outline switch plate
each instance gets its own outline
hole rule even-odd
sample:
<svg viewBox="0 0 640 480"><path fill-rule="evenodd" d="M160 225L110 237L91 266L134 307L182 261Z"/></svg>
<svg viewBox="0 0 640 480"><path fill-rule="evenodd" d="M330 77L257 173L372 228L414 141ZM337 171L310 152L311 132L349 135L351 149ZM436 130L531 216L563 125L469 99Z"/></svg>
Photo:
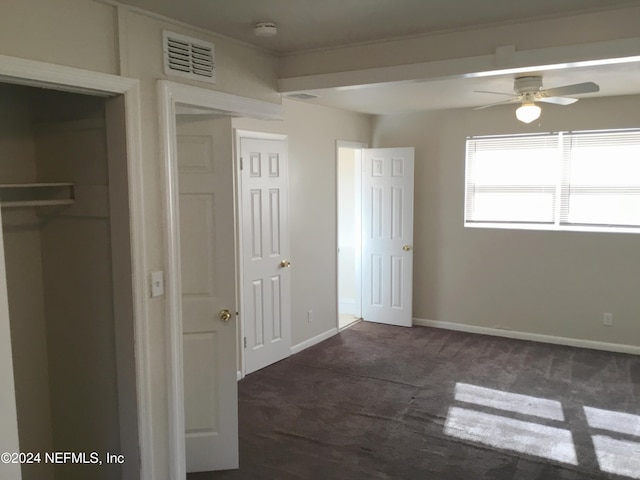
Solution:
<svg viewBox="0 0 640 480"><path fill-rule="evenodd" d="M313 312L312 310L308 310L307 314L307 318L308 322L309 323L313 321Z"/></svg>
<svg viewBox="0 0 640 480"><path fill-rule="evenodd" d="M150 273L151 293L151 297L158 297L164 295L164 286L163 271L154 271Z"/></svg>

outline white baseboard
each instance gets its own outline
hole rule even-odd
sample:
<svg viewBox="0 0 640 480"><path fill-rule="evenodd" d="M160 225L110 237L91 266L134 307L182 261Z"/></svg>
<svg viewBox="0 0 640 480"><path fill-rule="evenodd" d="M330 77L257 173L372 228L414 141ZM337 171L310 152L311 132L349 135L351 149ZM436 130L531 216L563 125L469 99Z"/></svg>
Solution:
<svg viewBox="0 0 640 480"><path fill-rule="evenodd" d="M239 369L237 372L237 379L238 381L242 379L243 377L242 373Z"/></svg>
<svg viewBox="0 0 640 480"><path fill-rule="evenodd" d="M488 335L553 344L607 351L640 355L640 347L631 345L619 344L561 337L509 330L456 323L413 318L413 325L431 327L464 332Z"/></svg>
<svg viewBox="0 0 640 480"><path fill-rule="evenodd" d="M338 333L338 329L334 327L334 328L313 337L298 344L291 347L291 354L295 354L300 352L305 349L315 345L337 334Z"/></svg>

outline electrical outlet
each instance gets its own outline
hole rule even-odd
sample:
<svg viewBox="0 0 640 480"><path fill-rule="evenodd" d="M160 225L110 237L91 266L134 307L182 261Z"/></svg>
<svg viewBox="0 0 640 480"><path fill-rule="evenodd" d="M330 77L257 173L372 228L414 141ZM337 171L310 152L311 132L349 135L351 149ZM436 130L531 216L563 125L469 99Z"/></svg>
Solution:
<svg viewBox="0 0 640 480"><path fill-rule="evenodd" d="M312 310L308 310L307 313L307 317L308 323L312 322L313 320L313 312Z"/></svg>
<svg viewBox="0 0 640 480"><path fill-rule="evenodd" d="M606 326L612 326L613 324L613 317L612 313L604 313L603 320L603 325Z"/></svg>

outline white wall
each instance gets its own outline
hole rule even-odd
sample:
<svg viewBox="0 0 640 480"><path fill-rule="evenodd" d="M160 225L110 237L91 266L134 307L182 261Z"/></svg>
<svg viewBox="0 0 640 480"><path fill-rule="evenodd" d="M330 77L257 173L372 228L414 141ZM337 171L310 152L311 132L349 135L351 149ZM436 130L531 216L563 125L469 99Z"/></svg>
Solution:
<svg viewBox="0 0 640 480"><path fill-rule="evenodd" d="M365 143L369 143L370 129L370 116L293 101L284 100L285 118L283 122L266 122L243 119L234 119L234 128L287 134L289 146L290 213L292 278L292 344L295 345L336 327L337 317L337 240L336 141L340 140ZM307 310L313 310L314 321L307 322Z"/></svg>
<svg viewBox="0 0 640 480"><path fill-rule="evenodd" d="M0 54L24 58L106 73L118 74L118 46L116 9L112 6L98 2L83 0L3 0L0 4Z"/></svg>
<svg viewBox="0 0 640 480"><path fill-rule="evenodd" d="M513 107L499 107L477 111L467 109L384 116L375 119L373 129L374 144L379 147L416 146L415 194L414 317L476 326L502 328L539 334L639 346L640 297L636 294L640 279L639 236L632 234L556 232L463 228L464 196L465 137L471 135L567 130L639 127L640 95L599 99L584 99L569 107L543 106L543 114L539 122L529 126L516 121ZM602 322L603 312L613 312L614 327L603 327Z"/></svg>

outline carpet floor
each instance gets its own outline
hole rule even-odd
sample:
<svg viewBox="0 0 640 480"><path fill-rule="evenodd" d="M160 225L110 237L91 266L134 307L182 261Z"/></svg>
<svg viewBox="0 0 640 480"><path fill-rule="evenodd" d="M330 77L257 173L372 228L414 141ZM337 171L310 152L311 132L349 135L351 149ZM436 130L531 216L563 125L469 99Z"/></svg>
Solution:
<svg viewBox="0 0 640 480"><path fill-rule="evenodd" d="M640 357L421 327L403 328L360 322L322 343L246 377L239 382L240 470L190 474L187 480L238 479L320 479L539 480L640 479Z"/></svg>

